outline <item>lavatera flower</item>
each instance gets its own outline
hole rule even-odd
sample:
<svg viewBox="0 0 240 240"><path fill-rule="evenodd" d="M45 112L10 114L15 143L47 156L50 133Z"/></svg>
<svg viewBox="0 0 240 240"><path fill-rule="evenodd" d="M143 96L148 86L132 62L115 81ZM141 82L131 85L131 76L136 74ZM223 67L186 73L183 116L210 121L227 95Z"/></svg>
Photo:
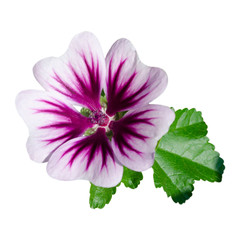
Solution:
<svg viewBox="0 0 240 240"><path fill-rule="evenodd" d="M140 62L135 49L127 39L121 39L115 42L108 53L105 59L99 43L93 34L85 32L74 37L66 53L58 58L51 57L41 60L35 65L33 70L35 77L46 91L31 90L23 91L17 96L16 103L18 111L28 126L30 135L27 142L27 149L31 159L37 162L47 162L47 173L55 179L65 180L84 179L88 180L97 186L106 187L113 187L121 181L123 172L123 166L136 171L142 171L152 167L154 160L154 154L156 143L168 130L175 116L172 110L165 106L148 104L163 92L167 85L167 75L162 69L149 67ZM80 111L76 110L76 106L84 107Z"/></svg>

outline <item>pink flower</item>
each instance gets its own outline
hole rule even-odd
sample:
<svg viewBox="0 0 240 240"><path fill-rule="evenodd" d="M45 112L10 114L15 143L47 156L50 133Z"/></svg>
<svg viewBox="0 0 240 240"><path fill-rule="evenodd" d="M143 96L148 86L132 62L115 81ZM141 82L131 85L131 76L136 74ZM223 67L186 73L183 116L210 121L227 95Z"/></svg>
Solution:
<svg viewBox="0 0 240 240"><path fill-rule="evenodd" d="M117 185L121 180L123 172L123 165L132 170L141 171L148 169L153 165L155 148L157 142L168 130L174 119L174 113L170 108L159 105L150 105L149 103L163 92L167 85L167 75L162 69L148 67L141 63L132 44L127 39L120 39L112 46L105 59L98 41L93 34L85 32L74 37L66 53L58 59L53 57L44 59L35 65L33 71L36 78L46 91L29 90L19 93L16 100L17 109L29 128L29 138L27 142L27 148L31 159L38 162L48 162L47 171L50 176L63 180L86 179L98 186L109 187ZM89 117L84 116L75 109L74 104L89 109ZM103 89L106 94L107 106L101 106L100 97ZM119 119L119 112L128 111L123 117ZM88 135L84 134L90 129L92 134Z"/></svg>

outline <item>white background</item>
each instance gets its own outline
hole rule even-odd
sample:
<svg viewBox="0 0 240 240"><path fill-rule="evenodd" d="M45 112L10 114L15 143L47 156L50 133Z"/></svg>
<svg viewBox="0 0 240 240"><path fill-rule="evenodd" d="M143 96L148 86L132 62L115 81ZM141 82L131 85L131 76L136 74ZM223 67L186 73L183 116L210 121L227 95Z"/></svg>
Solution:
<svg viewBox="0 0 240 240"><path fill-rule="evenodd" d="M240 46L240 8L239 1L210 1L178 1L155 1L151 0L141 1L102 1L71 1L50 1L2 0L0 4L0 87L1 121L0 128L1 154L0 177L0 240L15 239L37 240L50 239L64 240L89 239L234 239L239 239L240 191L239 116ZM136 190L127 189L121 186L109 205L102 210L93 210L88 207L89 183L85 181L62 182L50 178L45 171L46 165L32 162L29 158L25 148L28 133L27 128L15 109L15 97L19 91L26 89L41 89L33 77L32 67L38 60L50 56L58 56L64 53L72 37L76 34L86 30L93 32L98 38L106 54L113 42L122 37L130 39L136 48L142 61L147 65L160 67L166 70L169 78L168 88L155 102L176 108L193 107L203 112L203 116L209 127L209 137L225 161L226 168L222 183L197 182L191 199L182 205L176 204L168 197L162 189L155 189L152 180L152 170L144 171L144 180Z"/></svg>

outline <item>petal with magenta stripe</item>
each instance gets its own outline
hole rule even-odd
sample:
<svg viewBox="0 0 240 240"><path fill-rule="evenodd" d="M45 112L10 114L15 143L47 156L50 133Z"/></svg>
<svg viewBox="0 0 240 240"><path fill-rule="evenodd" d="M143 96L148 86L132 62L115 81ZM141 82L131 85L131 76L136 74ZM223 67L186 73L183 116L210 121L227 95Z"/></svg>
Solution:
<svg viewBox="0 0 240 240"><path fill-rule="evenodd" d="M66 53L62 56L58 58L51 57L41 60L34 66L33 71L36 78L45 89L49 91L53 91L63 96L74 103L88 108L92 110L96 110L101 108L100 103L100 96L104 80L105 82L106 69L104 56L100 44L94 35L87 32L74 36Z"/></svg>
<svg viewBox="0 0 240 240"><path fill-rule="evenodd" d="M148 106L141 107L141 109L129 111L124 117L117 121L112 121L110 124L110 128L113 132L112 144L113 150L117 157L120 163L121 163L128 168L137 171L142 171L147 169L151 167L154 161L154 155L155 149L157 142L168 130L175 117L174 112L169 108L164 106L156 105L146 105Z"/></svg>
<svg viewBox="0 0 240 240"><path fill-rule="evenodd" d="M65 104L58 98L52 94L46 92L34 90L29 90L19 93L16 99L16 105L19 113L26 123L29 129L29 138L27 144L27 149L32 160L39 162L46 161L46 158L58 147L71 139L81 136L89 128L93 126L89 119L81 115L78 111L65 101Z"/></svg>
<svg viewBox="0 0 240 240"><path fill-rule="evenodd" d="M94 185L104 187L112 187L117 185L121 180L123 172L123 167L118 164L110 143L106 136L104 128L98 128L98 130L93 134L89 136L80 137L72 140L64 144L54 152L49 161L47 167L48 174L56 179L65 180L86 179L93 183Z"/></svg>
<svg viewBox="0 0 240 240"><path fill-rule="evenodd" d="M113 116L117 112L123 111L125 110L136 109L137 107L146 105L157 97L163 92L167 85L167 75L162 69L158 68L149 67L140 62L135 49L129 41L125 39L120 39L113 45L108 53L106 58L107 70L107 81L105 86L104 86L107 97L108 102L108 106L107 111L108 115Z"/></svg>

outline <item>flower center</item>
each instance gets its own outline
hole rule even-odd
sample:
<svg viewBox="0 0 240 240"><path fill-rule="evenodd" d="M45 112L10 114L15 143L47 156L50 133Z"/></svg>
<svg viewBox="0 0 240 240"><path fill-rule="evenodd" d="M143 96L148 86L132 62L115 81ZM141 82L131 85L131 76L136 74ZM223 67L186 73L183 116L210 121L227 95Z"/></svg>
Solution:
<svg viewBox="0 0 240 240"><path fill-rule="evenodd" d="M109 122L109 118L106 114L99 110L97 110L92 112L91 112L89 116L90 120L90 122L94 124L98 124L100 126L107 126Z"/></svg>

